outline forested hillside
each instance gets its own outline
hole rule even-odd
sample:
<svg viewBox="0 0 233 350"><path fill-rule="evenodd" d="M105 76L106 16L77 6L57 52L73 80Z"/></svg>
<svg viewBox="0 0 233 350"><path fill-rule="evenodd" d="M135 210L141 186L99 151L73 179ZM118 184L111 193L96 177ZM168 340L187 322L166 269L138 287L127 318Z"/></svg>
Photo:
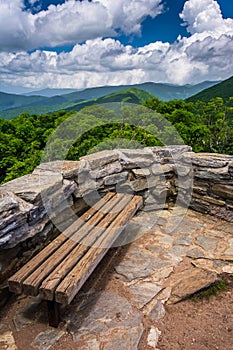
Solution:
<svg viewBox="0 0 233 350"><path fill-rule="evenodd" d="M126 101L130 103L141 104L154 95L142 90L135 88L129 88L127 89L121 90L98 98L94 98L89 100L78 99L78 95L74 93L62 96L56 96L49 98L45 98L41 100L35 101L29 105L21 107L15 109L11 109L0 111L0 118L7 119L11 119L25 112L32 114L50 113L55 112L60 110L75 111L79 111L83 108L87 106L91 106L97 104L101 104L115 102L126 102Z"/></svg>
<svg viewBox="0 0 233 350"><path fill-rule="evenodd" d="M215 152L233 154L233 109L228 102L218 97L207 102L188 102L181 100L176 100L165 102L154 97L147 100L143 105L136 105L122 104L121 111L115 111L96 105L84 108L78 112L59 111L52 114L30 115L25 113L11 120L0 119L0 182L2 183L30 172L40 163L44 148L48 140L52 140L50 146L53 153L53 159L64 159L64 152L66 152L66 159L77 160L85 154L107 148L137 147L186 143L192 147L195 152ZM66 120L66 128L61 124ZM80 136L76 139L76 130ZM53 134L54 129L58 129L57 133Z"/></svg>
<svg viewBox="0 0 233 350"><path fill-rule="evenodd" d="M74 104L70 107L66 109L69 111L74 110L79 111L83 108L88 106L105 104L115 102L125 102L137 104L142 104L147 100L154 97L153 96L153 95L145 91L135 88L129 88L127 89L121 90L96 99L91 100Z"/></svg>
<svg viewBox="0 0 233 350"><path fill-rule="evenodd" d="M80 91L70 92L70 89L47 89L36 92L27 95L28 96L0 93L0 118L11 119L24 112L32 114L38 114L58 111L63 109L70 110L72 109L79 110L85 106L94 104L95 103L103 103L98 100L108 95L116 94L114 98L117 99L117 93L121 94L124 91L131 90L129 91L138 90L156 96L160 99L166 101L174 99L184 99L217 83L215 82L206 81L195 85L175 85L149 82L132 85L106 86L90 88ZM38 95L41 92L42 96ZM120 101L120 96L117 100Z"/></svg>
<svg viewBox="0 0 233 350"><path fill-rule="evenodd" d="M44 101L44 97L38 96L27 96L11 94L0 92L0 111L2 111L19 107L30 104L39 103L42 101Z"/></svg>
<svg viewBox="0 0 233 350"><path fill-rule="evenodd" d="M220 97L224 99L225 101L229 99L231 96L233 99L233 77L228 78L230 79L224 80L224 81L206 89L187 99L187 101L192 102L194 102L200 100L206 102L210 100L211 98ZM233 105L233 101L229 103Z"/></svg>

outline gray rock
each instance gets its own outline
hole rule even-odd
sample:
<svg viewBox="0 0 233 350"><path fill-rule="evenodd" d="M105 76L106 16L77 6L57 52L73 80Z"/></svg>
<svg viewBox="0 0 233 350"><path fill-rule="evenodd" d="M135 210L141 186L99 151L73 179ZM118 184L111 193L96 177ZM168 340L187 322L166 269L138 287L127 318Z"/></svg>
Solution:
<svg viewBox="0 0 233 350"><path fill-rule="evenodd" d="M122 193L126 193L134 195L134 193L135 195L134 190L130 182L128 181L124 183L120 183L116 185L116 192Z"/></svg>
<svg viewBox="0 0 233 350"><path fill-rule="evenodd" d="M190 190L191 193L193 186L193 178L188 176L186 177L181 178L181 177L175 180L175 184L178 190Z"/></svg>
<svg viewBox="0 0 233 350"><path fill-rule="evenodd" d="M193 188L194 193L196 193L200 195L204 195L207 194L208 187L206 186L201 186L195 185Z"/></svg>
<svg viewBox="0 0 233 350"><path fill-rule="evenodd" d="M225 206L226 202L225 204L225 201L221 200L208 196L204 196L200 199L203 201L208 203L213 204L217 206L221 206L219 207Z"/></svg>
<svg viewBox="0 0 233 350"><path fill-rule="evenodd" d="M154 164L152 167L152 172L153 174L158 176L159 175L164 175L170 172L173 172L173 165L167 164L161 164L157 163L159 164Z"/></svg>
<svg viewBox="0 0 233 350"><path fill-rule="evenodd" d="M72 334L75 341L85 340L88 336L92 335L100 337L103 343L108 341L109 344L115 342L114 337L114 333L119 331L121 329L123 334L133 328L138 327L139 335L143 331L140 327L142 322L142 316L136 311L135 312L127 300L113 293L101 293L93 292L79 297L80 301L77 305L73 305L70 308L70 312L66 317L68 324L68 329ZM110 335L113 339L108 339Z"/></svg>
<svg viewBox="0 0 233 350"><path fill-rule="evenodd" d="M141 168L143 169L132 169L132 171L136 178L144 178L150 176L151 172L150 173L150 169L146 168Z"/></svg>
<svg viewBox="0 0 233 350"><path fill-rule="evenodd" d="M34 237L40 234L40 238L44 237L45 238L52 232L53 228L53 224L49 222L49 218L45 217L41 222L33 226L29 226L28 224L23 225L20 227L18 227L9 232L4 236L0 239L0 248L2 245L2 248L7 249L16 247L19 243L23 242L28 239Z"/></svg>
<svg viewBox="0 0 233 350"><path fill-rule="evenodd" d="M28 218L28 222L29 226L32 226L42 221L47 214L46 209L42 206L34 206L34 207L29 213Z"/></svg>
<svg viewBox="0 0 233 350"><path fill-rule="evenodd" d="M197 248L194 248L190 250L187 253L187 257L198 259L199 258L205 258L205 255L203 251Z"/></svg>
<svg viewBox="0 0 233 350"><path fill-rule="evenodd" d="M158 176L152 175L154 176L151 176L147 178L148 182L148 188L149 190L152 189L160 188L169 186L169 182L167 182L163 176Z"/></svg>
<svg viewBox="0 0 233 350"><path fill-rule="evenodd" d="M129 184L133 190L133 191L138 192L140 192L148 189L148 180L146 179L137 179L137 180L129 182Z"/></svg>
<svg viewBox="0 0 233 350"><path fill-rule="evenodd" d="M122 166L119 161L116 161L98 168L96 170L90 171L90 177L93 179L99 179L108 176L112 174L120 173L122 170L123 169Z"/></svg>
<svg viewBox="0 0 233 350"><path fill-rule="evenodd" d="M78 188L77 184L73 181L63 180L63 183L60 189L52 194L48 195L45 193L43 196L43 200L46 211L49 215L54 212L58 214L62 211L64 207L71 207L73 203L72 195L77 193L78 189Z"/></svg>
<svg viewBox="0 0 233 350"><path fill-rule="evenodd" d="M190 237L181 237L177 239L174 244L177 245L179 245L190 246L192 242L192 238Z"/></svg>
<svg viewBox="0 0 233 350"><path fill-rule="evenodd" d="M174 170L175 172L178 176L185 177L189 175L190 177L190 172L192 175L193 169L191 163L190 166L186 166L178 164L177 164ZM174 169L174 166L173 167Z"/></svg>
<svg viewBox="0 0 233 350"><path fill-rule="evenodd" d="M121 163L124 169L144 168L148 168L153 164L153 160L148 159L138 158L131 159L126 157L122 157L120 160Z"/></svg>
<svg viewBox="0 0 233 350"><path fill-rule="evenodd" d="M170 221L170 225L174 226L173 230L171 232L170 227L168 231L165 227L165 233L166 233L173 236L184 237L191 237L191 236L194 232L199 231L203 228L203 224L201 222L192 220L190 218L186 218L184 214L186 213L182 209L184 208L181 208L181 212L177 211L175 212L177 213L172 212L172 215ZM181 218L179 218L179 215L181 215ZM178 206L177 209L179 209Z"/></svg>
<svg viewBox="0 0 233 350"><path fill-rule="evenodd" d="M161 333L157 328L153 327L151 327L147 338L147 342L150 347L154 349L155 349L157 345L159 340L159 335L160 337Z"/></svg>
<svg viewBox="0 0 233 350"><path fill-rule="evenodd" d="M164 203L157 203L155 204L148 204L143 207L142 211L147 212L158 211L163 210L167 210L168 208L168 204Z"/></svg>
<svg viewBox="0 0 233 350"><path fill-rule="evenodd" d="M11 231L15 230L15 229L27 224L26 219L27 221L27 217L22 213L17 213L17 215L13 215L7 218L9 220L4 220L0 225L1 226L0 231L0 237L2 237ZM17 221L12 221L15 219Z"/></svg>
<svg viewBox="0 0 233 350"><path fill-rule="evenodd" d="M220 182L222 180L226 180L230 179L230 175L228 171L228 167L224 167L226 168L215 169L217 168L211 169L213 168L208 168L204 170L197 170L195 173L195 178L208 180Z"/></svg>
<svg viewBox="0 0 233 350"><path fill-rule="evenodd" d="M161 259L143 250L139 250L134 248L129 251L127 255L127 259L121 261L115 268L116 272L124 277L125 281L131 281L137 279L144 278L150 276L150 275L163 267L170 266L170 262L166 260Z"/></svg>
<svg viewBox="0 0 233 350"><path fill-rule="evenodd" d="M117 150L117 151L119 155L119 160L125 169L146 168L150 167L154 161L154 157L152 152L147 150L139 149L132 150L126 149L120 149L122 150Z"/></svg>
<svg viewBox="0 0 233 350"><path fill-rule="evenodd" d="M28 202L32 203L36 203L40 202L44 194L48 196L56 191L62 187L62 175L55 173L50 176L44 175L30 174L13 180L6 183L6 184L1 187L6 190L11 191L18 196Z"/></svg>
<svg viewBox="0 0 233 350"><path fill-rule="evenodd" d="M92 154L86 156L80 157L80 160L86 160L88 163L91 170L94 170L104 166L110 163L117 161L119 158L118 152L109 150L105 150L100 152Z"/></svg>
<svg viewBox="0 0 233 350"><path fill-rule="evenodd" d="M145 205L159 204L157 203L161 201L159 201L151 195L150 195L146 198L145 203ZM164 199L163 197L163 202L165 202L166 196Z"/></svg>
<svg viewBox="0 0 233 350"><path fill-rule="evenodd" d="M171 250L171 253L176 259L177 257L180 258L186 255L186 253L188 249L188 247L183 245L174 245Z"/></svg>
<svg viewBox="0 0 233 350"><path fill-rule="evenodd" d="M172 303L176 303L184 299L198 291L209 286L216 281L218 277L216 273L197 268L192 266L188 266L181 271L173 275L170 280L170 285L172 289L172 292L168 302L168 304Z"/></svg>
<svg viewBox="0 0 233 350"><path fill-rule="evenodd" d="M192 199L191 203L190 204L190 208L194 210L205 214L210 213L210 209L209 206L207 202L201 202L197 200Z"/></svg>
<svg viewBox="0 0 233 350"><path fill-rule="evenodd" d="M233 197L233 186L222 185L220 184L216 184L211 187L211 189L212 193L220 197L220 198L227 199L232 199Z"/></svg>
<svg viewBox="0 0 233 350"><path fill-rule="evenodd" d="M191 152L193 153L189 153L190 158L191 156L192 164L198 166L198 167L217 168L222 168L228 165L229 161L232 161L232 156L228 156L220 154L206 153L195 153Z"/></svg>
<svg viewBox="0 0 233 350"><path fill-rule="evenodd" d="M42 163L38 166L37 166L33 172L33 174L42 175L43 173L47 173L49 174L50 172L55 173L59 173L63 175L63 178L68 179L73 179L73 178L78 176L80 172L81 165L81 161L72 161L58 160L56 161L49 162L45 163Z"/></svg>
<svg viewBox="0 0 233 350"><path fill-rule="evenodd" d="M160 158L169 158L173 156L175 158L177 158L177 156L187 152L191 152L191 154L194 154L190 151L192 151L192 148L190 146L182 145L176 145L174 146L165 146L159 147L161 146L150 147L149 149Z"/></svg>
<svg viewBox="0 0 233 350"><path fill-rule="evenodd" d="M101 188L101 184L97 181L95 181L91 179L87 178L85 182L81 184L79 184L78 188L74 194L74 196L76 199L80 199L87 195L100 189Z"/></svg>
<svg viewBox="0 0 233 350"><path fill-rule="evenodd" d="M12 192L4 191L0 188L0 214L4 213L2 212L7 212L13 209L18 209L18 202L17 198Z"/></svg>
<svg viewBox="0 0 233 350"><path fill-rule="evenodd" d="M49 350L65 333L64 331L54 330L50 330L48 331L39 333L35 339L31 344L34 349L41 350Z"/></svg>
<svg viewBox="0 0 233 350"><path fill-rule="evenodd" d="M117 152L121 158L122 154L123 155L129 158L134 159L139 159L137 158L146 159L154 159L154 157L153 152L149 149L151 148L146 148L142 149L118 149Z"/></svg>
<svg viewBox="0 0 233 350"><path fill-rule="evenodd" d="M26 221L31 212L33 211L35 207L31 204L26 202L20 198L9 192L1 191L1 195L7 197L5 197L8 203L14 203L15 208L13 209L15 210L9 210L7 215L0 215L1 220L0 223L0 237L1 237L8 232L14 229L14 228L22 226ZM2 214L6 211L1 213Z"/></svg>
<svg viewBox="0 0 233 350"><path fill-rule="evenodd" d="M196 240L196 244L203 248L206 251L212 250L216 249L217 245L217 241L215 239L201 235L199 236L198 236Z"/></svg>
<svg viewBox="0 0 233 350"><path fill-rule="evenodd" d="M170 183L168 182L163 183L163 181L160 185L156 186L156 188L150 191L153 197L155 197L156 199L163 198L161 199L166 198L167 195L169 190L171 187Z"/></svg>
<svg viewBox="0 0 233 350"><path fill-rule="evenodd" d="M129 181L129 179L127 182L117 185L117 187L120 192L128 191L127 193L132 193L136 192L149 191L150 189L155 187L161 182L159 178L151 177L147 177L149 178L143 178L137 179L133 181Z"/></svg>
<svg viewBox="0 0 233 350"><path fill-rule="evenodd" d="M161 319L165 316L165 309L163 304L161 300L158 300L154 308L150 311L149 316L153 322L155 322Z"/></svg>
<svg viewBox="0 0 233 350"><path fill-rule="evenodd" d="M115 175L106 176L104 180L104 184L107 186L113 185L123 181L126 181L128 177L128 172L121 172L123 173L113 174Z"/></svg>
<svg viewBox="0 0 233 350"><path fill-rule="evenodd" d="M150 229L156 225L161 226L165 225L167 222L168 221L164 218L162 216L163 210L162 213L158 211L152 215L149 213L143 211L139 211L131 220L131 222L133 222L139 225L143 231L144 234L146 229Z"/></svg>
<svg viewBox="0 0 233 350"><path fill-rule="evenodd" d="M145 282L143 281L136 284L130 286L129 288L132 295L132 299L134 303L136 303L139 309L143 308L143 307L151 301L164 287L154 284L156 283L150 282Z"/></svg>

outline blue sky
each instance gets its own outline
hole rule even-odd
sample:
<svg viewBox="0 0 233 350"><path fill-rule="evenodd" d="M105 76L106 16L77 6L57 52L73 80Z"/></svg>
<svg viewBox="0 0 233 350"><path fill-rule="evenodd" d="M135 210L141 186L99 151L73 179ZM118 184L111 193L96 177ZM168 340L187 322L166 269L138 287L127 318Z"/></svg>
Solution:
<svg viewBox="0 0 233 350"><path fill-rule="evenodd" d="M206 80L221 80L233 75L232 61L233 53L233 7L230 0L91 0L51 0L0 0L0 90L13 91L33 90L49 87L60 88L84 88L93 86L131 84L149 81L179 84L196 83Z"/></svg>

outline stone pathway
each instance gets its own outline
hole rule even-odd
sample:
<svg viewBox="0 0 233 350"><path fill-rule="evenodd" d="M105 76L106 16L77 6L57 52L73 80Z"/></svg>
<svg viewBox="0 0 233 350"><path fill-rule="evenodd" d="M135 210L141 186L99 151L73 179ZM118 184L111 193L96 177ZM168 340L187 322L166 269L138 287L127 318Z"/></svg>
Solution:
<svg viewBox="0 0 233 350"><path fill-rule="evenodd" d="M0 330L0 349L23 350L35 349L40 350L80 349L85 350L121 350L156 349L160 332L156 327L156 322L165 315L164 303L175 303L216 281L222 273L233 274L233 241L232 224L204 215L189 210L181 222L173 232L170 228L173 212L166 210L153 212L141 212L133 218L125 231L125 235L127 242L131 237L132 244L110 251L83 288L71 305L63 309L63 322L57 331L48 327L43 303L37 298L33 299L22 308L17 307L13 315L13 324L8 320L6 314L2 319L3 326ZM30 348L21 347L18 334L41 323L43 324L42 331L35 331L30 340ZM4 327L8 323L8 330Z"/></svg>

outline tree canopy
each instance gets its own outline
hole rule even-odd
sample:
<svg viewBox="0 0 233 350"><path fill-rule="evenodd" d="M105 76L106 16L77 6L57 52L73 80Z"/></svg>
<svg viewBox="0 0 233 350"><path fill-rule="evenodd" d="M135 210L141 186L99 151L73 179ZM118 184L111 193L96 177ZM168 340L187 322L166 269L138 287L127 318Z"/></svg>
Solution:
<svg viewBox="0 0 233 350"><path fill-rule="evenodd" d="M51 114L31 115L24 113L17 117L10 120L0 119L0 184L31 172L42 161L61 159L77 160L88 153L108 148L134 148L152 146L178 144L186 144L191 146L195 152L213 152L233 154L233 117L232 98L226 101L219 97L212 99L207 102L200 101L192 102L187 102L183 100L176 100L165 102L155 97L140 105L133 105L125 103L110 104L108 108L97 105L83 108L80 112L64 111L55 112Z"/></svg>

